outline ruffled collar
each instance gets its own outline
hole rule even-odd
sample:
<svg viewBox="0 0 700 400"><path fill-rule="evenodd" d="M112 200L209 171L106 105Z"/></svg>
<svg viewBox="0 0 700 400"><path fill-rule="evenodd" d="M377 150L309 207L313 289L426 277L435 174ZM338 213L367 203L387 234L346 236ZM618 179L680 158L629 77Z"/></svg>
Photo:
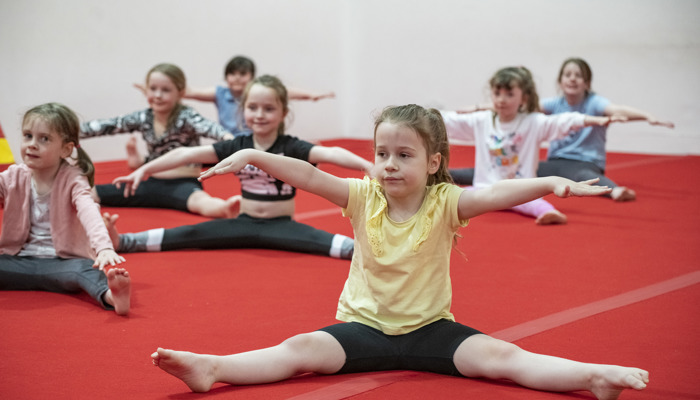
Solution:
<svg viewBox="0 0 700 400"><path fill-rule="evenodd" d="M383 218L388 211L388 204L382 188L377 181L374 179L370 181L370 191L374 193L380 204L372 214L366 212L366 227L368 240L373 252L374 256L379 257L384 256L384 246L385 232L382 228ZM433 217L437 204L436 186L430 186L426 188L426 193L421 207L412 218L421 218L414 223L421 231L412 247L413 252L417 252L421 244L426 241L431 231L433 224Z"/></svg>

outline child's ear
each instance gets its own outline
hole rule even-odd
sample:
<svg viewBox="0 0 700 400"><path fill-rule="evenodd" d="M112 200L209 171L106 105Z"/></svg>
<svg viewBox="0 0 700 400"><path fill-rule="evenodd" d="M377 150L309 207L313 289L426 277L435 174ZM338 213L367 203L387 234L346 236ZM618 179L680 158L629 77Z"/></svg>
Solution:
<svg viewBox="0 0 700 400"><path fill-rule="evenodd" d="M67 158L71 156L73 152L74 146L74 142L66 142L68 143L64 143L61 156L63 157L61 158Z"/></svg>
<svg viewBox="0 0 700 400"><path fill-rule="evenodd" d="M441 162L441 153L438 152L430 156L429 163L429 174L433 174L437 172L440 166Z"/></svg>

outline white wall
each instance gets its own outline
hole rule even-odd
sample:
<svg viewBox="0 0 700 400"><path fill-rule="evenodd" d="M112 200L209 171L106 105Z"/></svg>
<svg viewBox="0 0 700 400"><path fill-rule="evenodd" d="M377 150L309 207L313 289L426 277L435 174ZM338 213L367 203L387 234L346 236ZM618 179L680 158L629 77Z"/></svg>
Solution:
<svg viewBox="0 0 700 400"><path fill-rule="evenodd" d="M192 87L212 86L221 82L225 63L239 53L255 59L259 73L277 74L288 86L318 90L335 90L337 99L318 102L295 102L292 106L294 117L289 133L309 139L345 137L371 138L371 112L390 104L415 103L452 108L487 100L486 82L496 69L508 65L524 65L533 70L541 97L556 95L555 78L562 59L571 56L584 57L594 71L593 89L617 103L634 106L676 123L674 131L637 122L610 128L608 149L614 151L681 154L700 154L700 133L694 125L700 109L695 98L700 89L700 2L693 0L533 0L529 1L423 0L254 0L149 1L125 0L117 2L25 0L0 2L0 122L17 157L19 145L19 124L23 111L37 104L54 100L67 104L86 119L114 116L147 107L144 97L130 85L143 80L148 68L160 62L173 62L183 68ZM95 161L124 158L125 134L112 138L87 139L83 144ZM210 118L216 119L216 110L210 103L188 102Z"/></svg>

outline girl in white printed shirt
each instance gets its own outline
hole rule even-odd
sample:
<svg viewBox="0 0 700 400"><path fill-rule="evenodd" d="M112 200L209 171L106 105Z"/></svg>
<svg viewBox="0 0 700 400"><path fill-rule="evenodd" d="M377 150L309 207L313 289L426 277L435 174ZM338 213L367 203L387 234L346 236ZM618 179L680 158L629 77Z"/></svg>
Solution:
<svg viewBox="0 0 700 400"><path fill-rule="evenodd" d="M569 113L547 116L539 112L539 100L532 76L525 67L509 67L498 70L489 82L494 110L465 113L442 111L449 138L454 139L473 141L475 148L475 162L473 184L476 188L486 187L504 179L529 178L536 177L539 158L539 151L541 143L566 136L574 130L584 126L605 125L615 121L624 121L625 117L603 117L587 116L577 113ZM567 217L544 199L538 199L511 208L515 211L536 218L536 223L542 225L567 223Z"/></svg>

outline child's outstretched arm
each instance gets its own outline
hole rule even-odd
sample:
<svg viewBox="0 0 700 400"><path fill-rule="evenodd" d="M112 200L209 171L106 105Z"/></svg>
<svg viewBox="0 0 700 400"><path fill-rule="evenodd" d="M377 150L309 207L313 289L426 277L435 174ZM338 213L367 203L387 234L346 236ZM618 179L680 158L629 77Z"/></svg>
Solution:
<svg viewBox="0 0 700 400"><path fill-rule="evenodd" d="M349 192L349 185L346 179L340 178L320 170L308 162L293 158L274 154L252 149L244 149L236 152L208 170L203 172L199 179L202 181L221 174L237 172L249 164L256 166L271 175L299 189L313 193L322 197L341 207L347 207Z"/></svg>
<svg viewBox="0 0 700 400"><path fill-rule="evenodd" d="M363 171L367 174L369 174L374 164L342 147L329 147L317 145L310 149L308 162L315 164L325 162L334 164L345 168Z"/></svg>
<svg viewBox="0 0 700 400"><path fill-rule="evenodd" d="M581 196L596 196L608 193L612 190L606 186L593 186L599 179L594 179L581 182L577 182L561 177L551 176L547 177L524 179L508 179L500 181L487 188L476 190L466 190L462 192L459 201L459 218L464 219L471 218L487 212L506 209L539 198L548 194L553 193L560 197Z"/></svg>
<svg viewBox="0 0 700 400"><path fill-rule="evenodd" d="M118 255L114 250L110 249L104 249L98 253L93 265L93 268L99 268L99 270L103 270L107 266L113 266L120 263L125 262L124 257Z"/></svg>
<svg viewBox="0 0 700 400"><path fill-rule="evenodd" d="M173 150L143 165L127 176L117 177L113 182L119 189L124 183L124 196L127 197L134 194L140 183L155 173L172 169L181 166L194 163L209 164L217 162L218 158L212 145L203 145L205 146L185 147L181 147Z"/></svg>
<svg viewBox="0 0 700 400"><path fill-rule="evenodd" d="M473 105L471 105L465 106L455 110L456 113L461 114L467 114L480 111L489 111L493 110L493 103L489 102L490 103L477 103Z"/></svg>
<svg viewBox="0 0 700 400"><path fill-rule="evenodd" d="M595 116L585 115L584 120L584 126L607 126L612 123L621 122L629 122L629 117L622 115L609 115L604 117L600 116Z"/></svg>
<svg viewBox="0 0 700 400"><path fill-rule="evenodd" d="M652 115L646 112L628 106L612 104L608 104L603 113L607 116L617 115L627 117L628 120L633 121L645 120L652 125L664 126L670 128L674 128L674 123L669 121L661 121Z"/></svg>
<svg viewBox="0 0 700 400"><path fill-rule="evenodd" d="M202 101L214 102L216 98L216 87L206 88L194 88L186 87L185 92L183 96L185 98L197 100ZM146 95L146 86L142 83L134 83L133 87L137 89Z"/></svg>
<svg viewBox="0 0 700 400"><path fill-rule="evenodd" d="M317 93L299 89L291 88L287 88L289 100L307 100L316 101L327 98L335 98L335 93L331 91L327 92Z"/></svg>

